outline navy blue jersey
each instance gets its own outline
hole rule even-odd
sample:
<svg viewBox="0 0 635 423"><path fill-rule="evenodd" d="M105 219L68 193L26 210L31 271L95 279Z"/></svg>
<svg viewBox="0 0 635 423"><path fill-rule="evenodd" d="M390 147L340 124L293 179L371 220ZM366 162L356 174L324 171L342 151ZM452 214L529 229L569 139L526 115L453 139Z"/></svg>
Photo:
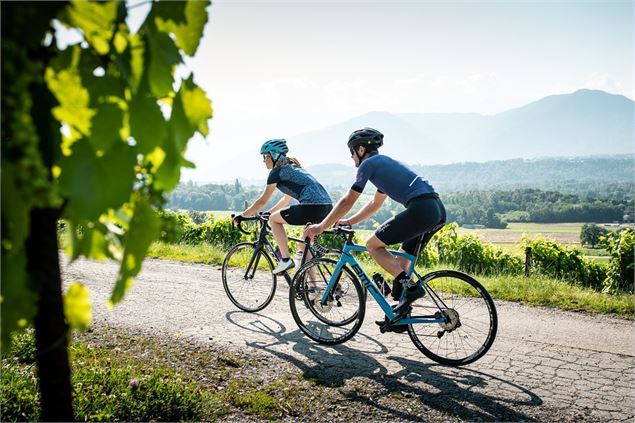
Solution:
<svg viewBox="0 0 635 423"><path fill-rule="evenodd" d="M305 169L291 165L285 165L276 167L271 170L267 180L267 184L277 184L277 189L297 200L301 204L333 204L325 188L311 175Z"/></svg>
<svg viewBox="0 0 635 423"><path fill-rule="evenodd" d="M425 180L404 164L387 156L374 153L369 157L362 161L358 169L356 181L351 189L361 193L369 180L379 191L386 194L392 199L404 205L405 205L412 199L418 196L435 192L432 186Z"/></svg>

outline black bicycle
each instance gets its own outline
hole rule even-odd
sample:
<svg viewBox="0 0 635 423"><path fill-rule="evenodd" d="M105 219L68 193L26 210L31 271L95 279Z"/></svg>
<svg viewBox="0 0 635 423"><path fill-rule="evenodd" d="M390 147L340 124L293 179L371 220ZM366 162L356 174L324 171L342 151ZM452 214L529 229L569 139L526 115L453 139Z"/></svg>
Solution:
<svg viewBox="0 0 635 423"><path fill-rule="evenodd" d="M257 236L254 242L240 242L229 250L222 265L222 274L223 286L228 297L236 307L244 311L255 312L263 310L274 298L278 278L282 277L290 287L293 279L287 272L274 276L273 271L279 260L275 249L269 239L271 232L268 223L269 214L259 213L252 217L244 218L237 223L237 228L244 234ZM322 257L332 251L307 240L289 237L289 240L305 244L302 264L306 262L309 251L313 258ZM232 225L235 216L231 215Z"/></svg>

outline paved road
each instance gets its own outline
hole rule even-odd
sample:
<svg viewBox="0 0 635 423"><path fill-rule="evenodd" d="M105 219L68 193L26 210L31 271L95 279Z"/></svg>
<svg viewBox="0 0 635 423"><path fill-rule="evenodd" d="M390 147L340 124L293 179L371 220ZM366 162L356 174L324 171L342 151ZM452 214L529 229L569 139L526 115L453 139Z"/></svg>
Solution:
<svg viewBox="0 0 635 423"><path fill-rule="evenodd" d="M455 368L438 365L421 354L405 334L380 334L373 322L379 316L376 304L370 304L364 325L359 334L345 344L326 348L305 338L297 328L288 309L288 298L280 288L273 303L261 313L251 314L238 311L225 296L220 278L220 267L149 259L125 300L111 311L105 306L117 272L115 264L80 261L64 268L64 281L80 280L92 291L94 320L96 324L113 326L143 333L189 336L195 342L216 344L283 361L307 374L318 375L336 386L357 377L410 397L417 397L431 409L452 414L464 420L507 421L633 421L635 417L635 322L610 317L529 307L511 303L497 302L499 317L499 333L492 348L485 357L467 367ZM395 416L408 420L408 414L395 411Z"/></svg>

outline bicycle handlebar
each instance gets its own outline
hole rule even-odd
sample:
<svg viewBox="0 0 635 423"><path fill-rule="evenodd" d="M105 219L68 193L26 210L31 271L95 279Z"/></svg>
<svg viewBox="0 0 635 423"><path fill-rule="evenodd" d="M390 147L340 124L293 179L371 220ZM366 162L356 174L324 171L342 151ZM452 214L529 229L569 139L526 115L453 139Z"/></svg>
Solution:
<svg viewBox="0 0 635 423"><path fill-rule="evenodd" d="M246 230L242 227L242 222L247 221L253 221L258 220L269 228L268 221L270 214L268 213L260 213L260 212L255 215L250 217L242 217L236 224L237 229L244 234L248 235L253 233ZM232 227L234 226L234 219L241 215L230 214Z"/></svg>

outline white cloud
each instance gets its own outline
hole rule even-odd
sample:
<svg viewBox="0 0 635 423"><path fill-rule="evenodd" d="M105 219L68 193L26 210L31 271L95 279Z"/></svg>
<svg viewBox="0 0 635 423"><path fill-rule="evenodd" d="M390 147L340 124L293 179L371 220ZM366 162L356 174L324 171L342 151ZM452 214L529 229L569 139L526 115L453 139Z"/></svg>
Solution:
<svg viewBox="0 0 635 423"><path fill-rule="evenodd" d="M602 90L610 93L627 95L633 99L633 92L627 92L625 85L610 75L606 73L601 74L594 74L583 84L583 88Z"/></svg>

